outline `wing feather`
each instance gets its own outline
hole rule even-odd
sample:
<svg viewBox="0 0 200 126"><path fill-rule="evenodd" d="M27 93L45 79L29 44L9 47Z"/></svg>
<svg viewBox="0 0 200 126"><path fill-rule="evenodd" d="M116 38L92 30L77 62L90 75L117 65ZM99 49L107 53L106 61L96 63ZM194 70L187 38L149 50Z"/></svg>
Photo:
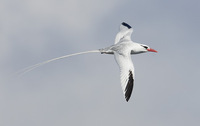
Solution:
<svg viewBox="0 0 200 126"><path fill-rule="evenodd" d="M134 68L133 64L131 60L131 56L129 55L122 55L116 52L114 53L117 64L118 63L120 70L120 77L122 89L125 96L126 101L128 102L129 98L130 99L134 85Z"/></svg>
<svg viewBox="0 0 200 126"><path fill-rule="evenodd" d="M131 40L131 35L133 31L132 27L126 23L124 21L120 26L120 30L116 36L115 40L115 44L120 42L124 40Z"/></svg>
<svg viewBox="0 0 200 126"><path fill-rule="evenodd" d="M134 84L134 81L132 72L130 69L129 73L129 77L128 82L125 89L125 98L128 103L129 98L130 99L132 92Z"/></svg>

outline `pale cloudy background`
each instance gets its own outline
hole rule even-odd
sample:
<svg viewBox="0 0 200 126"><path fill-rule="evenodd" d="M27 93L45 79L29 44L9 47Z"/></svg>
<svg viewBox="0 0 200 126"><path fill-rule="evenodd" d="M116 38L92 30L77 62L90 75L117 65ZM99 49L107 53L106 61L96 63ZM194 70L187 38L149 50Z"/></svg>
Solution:
<svg viewBox="0 0 200 126"><path fill-rule="evenodd" d="M200 29L200 0L126 0L122 1L114 0L100 0L96 1L92 0L0 0L0 126L64 126L69 125L98 126L107 125L120 126L124 125L129 126L185 126L192 125L196 126L200 124L200 85L199 81L200 69L199 43ZM72 53L102 48L113 44L119 26L122 21L129 23L134 29L132 39L137 42L146 44L160 52L158 53L149 53L132 56L136 71L136 77L134 90L131 98L128 104L125 100L120 86L119 73L119 69L112 55L90 54L73 57L48 64L27 74L20 78L11 79L11 74L25 67L53 58Z"/></svg>

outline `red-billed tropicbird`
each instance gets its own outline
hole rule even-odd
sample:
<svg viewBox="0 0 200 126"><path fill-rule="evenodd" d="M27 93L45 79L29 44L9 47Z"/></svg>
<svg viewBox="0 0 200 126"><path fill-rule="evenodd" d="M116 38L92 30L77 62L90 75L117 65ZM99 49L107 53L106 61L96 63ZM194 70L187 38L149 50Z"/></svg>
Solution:
<svg viewBox="0 0 200 126"><path fill-rule="evenodd" d="M115 59L119 66L121 75L120 76L121 84L123 92L125 96L127 103L131 96L134 84L134 67L131 58L131 54L135 54L147 52L158 52L146 45L137 43L132 41L131 39L131 35L133 31L132 27L126 23L124 22L120 25L120 29L116 36L114 45L110 46L109 47L96 50L88 51L77 53L72 54L63 56L46 61L30 66L19 71L18 74L22 75L40 66L56 60L66 58L72 56L83 54L96 52L100 52L102 54L114 54Z"/></svg>

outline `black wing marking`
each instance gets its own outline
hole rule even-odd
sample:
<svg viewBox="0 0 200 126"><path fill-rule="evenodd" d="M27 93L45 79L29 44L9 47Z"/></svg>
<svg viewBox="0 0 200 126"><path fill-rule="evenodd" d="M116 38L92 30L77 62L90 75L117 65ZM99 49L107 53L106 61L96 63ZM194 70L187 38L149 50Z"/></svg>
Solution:
<svg viewBox="0 0 200 126"><path fill-rule="evenodd" d="M134 84L134 82L133 75L131 70L129 70L129 76L127 85L125 89L125 98L128 103L129 98L130 99L132 92Z"/></svg>
<svg viewBox="0 0 200 126"><path fill-rule="evenodd" d="M133 28L132 27L126 23L124 22L121 24L129 29Z"/></svg>

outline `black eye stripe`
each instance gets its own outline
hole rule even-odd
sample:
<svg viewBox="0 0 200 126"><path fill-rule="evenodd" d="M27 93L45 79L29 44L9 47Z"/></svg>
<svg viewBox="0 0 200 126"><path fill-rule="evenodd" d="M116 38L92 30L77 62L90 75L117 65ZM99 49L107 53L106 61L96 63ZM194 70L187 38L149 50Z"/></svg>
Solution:
<svg viewBox="0 0 200 126"><path fill-rule="evenodd" d="M148 49L148 47L146 46L142 46L146 49Z"/></svg>

